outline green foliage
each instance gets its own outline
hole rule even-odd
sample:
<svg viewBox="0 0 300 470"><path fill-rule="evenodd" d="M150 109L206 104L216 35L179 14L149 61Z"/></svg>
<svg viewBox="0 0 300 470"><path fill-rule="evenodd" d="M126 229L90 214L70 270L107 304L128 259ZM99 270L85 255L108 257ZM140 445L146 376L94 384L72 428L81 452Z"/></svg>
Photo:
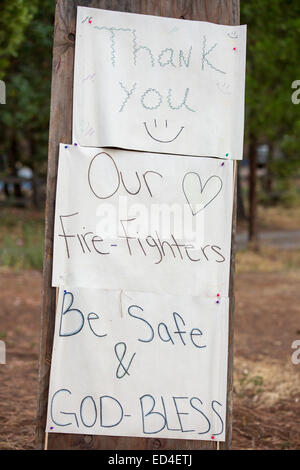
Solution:
<svg viewBox="0 0 300 470"><path fill-rule="evenodd" d="M33 216L26 211L16 211L7 210L2 213L1 218L0 245L0 266L12 267L18 269L42 269L43 261L43 251L44 229L43 213Z"/></svg>
<svg viewBox="0 0 300 470"><path fill-rule="evenodd" d="M253 135L259 143L271 143L283 152L284 158L271 169L274 173L279 171L282 176L296 175L300 168L300 141L299 137L300 125L300 106L292 103L291 96L294 91L291 87L293 81L300 78L300 59L299 55L300 33L300 2L296 0L241 0L241 23L248 23L247 67L246 82L246 142Z"/></svg>
<svg viewBox="0 0 300 470"><path fill-rule="evenodd" d="M6 71L9 67L12 58L17 56L18 50L24 38L26 28L32 20L35 13L36 13L38 4L37 0L10 0L5 2L2 2L0 20L0 79L5 78Z"/></svg>
<svg viewBox="0 0 300 470"><path fill-rule="evenodd" d="M240 387L238 395L242 398L245 394L245 393L249 396L254 396L258 394L263 392L264 380L262 376L258 376L250 377L248 371L244 371L242 376L239 380L239 383Z"/></svg>
<svg viewBox="0 0 300 470"><path fill-rule="evenodd" d="M13 267L19 269L26 269L30 268L35 269L42 269L43 261L43 232L39 232L37 238L37 234L32 232L30 228L26 228L24 235L24 245L18 245L15 241L8 237L5 238L3 247L1 251L0 260L2 266Z"/></svg>
<svg viewBox="0 0 300 470"><path fill-rule="evenodd" d="M0 142L0 154L6 155L10 173L14 173L17 163L20 162L34 169L38 173L44 174L46 169L50 96L52 43L53 37L53 21L55 2L51 0L44 0L41 8L41 2L29 0L25 1L19 0L8 4L20 4L23 8L22 12L27 21L22 30L12 21L14 9L7 8L12 17L11 22L13 26L5 32L9 44L15 44L14 48L7 48L5 58L10 57L9 67L5 62L5 80L7 88L7 104L1 108L0 119L0 125L4 130L4 137ZM10 33L19 37L18 42L8 37Z"/></svg>

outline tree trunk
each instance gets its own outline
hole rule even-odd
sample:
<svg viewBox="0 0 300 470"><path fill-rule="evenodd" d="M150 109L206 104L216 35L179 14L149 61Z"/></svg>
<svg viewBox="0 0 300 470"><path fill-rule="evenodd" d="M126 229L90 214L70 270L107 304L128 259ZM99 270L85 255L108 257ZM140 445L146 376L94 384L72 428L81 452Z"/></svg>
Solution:
<svg viewBox="0 0 300 470"><path fill-rule="evenodd" d="M244 220L246 219L245 208L243 199L241 183L240 168L240 164L238 164L237 177L237 218L240 220Z"/></svg>
<svg viewBox="0 0 300 470"><path fill-rule="evenodd" d="M269 145L268 158L266 166L265 188L265 190L266 194L270 196L270 202L272 202L272 200L273 194L272 196L273 188L273 172L272 167L274 152L274 145L275 144L271 143Z"/></svg>
<svg viewBox="0 0 300 470"><path fill-rule="evenodd" d="M255 137L252 135L250 136L249 155L250 168L249 177L249 229L248 236L250 241L254 248L257 248L257 142Z"/></svg>
<svg viewBox="0 0 300 470"><path fill-rule="evenodd" d="M15 135L13 135L13 137L11 141L9 158L9 162L10 172L11 176L18 177L17 162L18 147L17 142ZM17 200L22 198L22 192L20 183L14 183L14 195Z"/></svg>

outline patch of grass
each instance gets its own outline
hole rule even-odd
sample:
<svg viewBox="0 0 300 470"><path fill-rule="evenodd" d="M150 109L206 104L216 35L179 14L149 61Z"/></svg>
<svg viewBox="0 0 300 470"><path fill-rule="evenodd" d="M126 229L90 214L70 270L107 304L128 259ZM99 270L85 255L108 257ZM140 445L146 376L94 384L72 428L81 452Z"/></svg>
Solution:
<svg viewBox="0 0 300 470"><path fill-rule="evenodd" d="M239 392L239 396L243 396L244 392L251 393L249 394L255 395L263 392L263 389L264 381L262 376L259 376L249 377L249 372L244 370L242 376L239 380L240 391Z"/></svg>
<svg viewBox="0 0 300 470"><path fill-rule="evenodd" d="M249 360L241 359L237 355L235 359L234 378L234 392L238 398L255 400L251 402L259 407L271 407L279 403L284 400L294 400L299 397L300 383L300 375L295 373L295 369L292 363L280 362L265 358L262 360Z"/></svg>
<svg viewBox="0 0 300 470"><path fill-rule="evenodd" d="M288 206L281 203L272 206L261 203L257 206L258 226L259 230L263 231L282 230L300 230L300 226L299 222L300 218L300 196L298 196L295 203ZM247 231L248 229L248 220L237 220L237 228L238 232ZM246 214L249 214L249 209L247 204L245 204Z"/></svg>
<svg viewBox="0 0 300 470"><path fill-rule="evenodd" d="M291 447L291 443L288 441L284 442L282 442L280 446L281 450L285 450L290 448Z"/></svg>
<svg viewBox="0 0 300 470"><path fill-rule="evenodd" d="M25 210L3 210L1 213L0 242L0 265L20 269L42 269L43 260L44 221L42 213L35 213Z"/></svg>
<svg viewBox="0 0 300 470"><path fill-rule="evenodd" d="M236 269L237 273L254 272L271 272L294 271L300 271L300 250L285 250L265 245L258 251L256 251L249 249L238 251L236 255Z"/></svg>
<svg viewBox="0 0 300 470"><path fill-rule="evenodd" d="M300 216L300 199L299 204L290 207L286 207L281 205L270 207L258 206L258 215L259 225L262 229L269 230L299 230L300 228L299 224Z"/></svg>

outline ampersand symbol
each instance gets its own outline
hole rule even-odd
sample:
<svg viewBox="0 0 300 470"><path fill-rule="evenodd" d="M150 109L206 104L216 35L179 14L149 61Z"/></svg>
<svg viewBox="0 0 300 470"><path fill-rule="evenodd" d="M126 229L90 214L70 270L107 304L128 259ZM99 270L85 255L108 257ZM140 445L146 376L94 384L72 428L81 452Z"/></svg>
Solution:
<svg viewBox="0 0 300 470"><path fill-rule="evenodd" d="M120 379L127 375L125 374L130 375L128 371L130 367L134 357L136 353L133 354L127 366L128 367L124 366L123 361L124 358L127 350L127 346L124 342L120 342L115 345L114 349L116 356L119 361L119 365L116 372L116 377ZM120 368L122 368L121 372ZM121 347L122 351L120 349Z"/></svg>

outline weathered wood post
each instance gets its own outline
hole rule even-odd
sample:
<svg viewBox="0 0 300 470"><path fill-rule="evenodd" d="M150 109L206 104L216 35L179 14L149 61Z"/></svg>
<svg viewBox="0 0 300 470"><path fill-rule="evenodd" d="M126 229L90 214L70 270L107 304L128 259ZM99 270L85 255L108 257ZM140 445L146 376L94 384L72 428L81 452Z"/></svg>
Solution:
<svg viewBox="0 0 300 470"><path fill-rule="evenodd" d="M230 25L239 25L239 0L153 0L149 1L139 0L57 0L54 35L51 108L49 142L47 188L45 241L41 322L39 381L36 439L37 448L42 449L44 444L50 369L55 319L56 289L51 287L55 198L59 142L71 142L74 57L74 50L76 31L76 7L82 6L177 18L198 20ZM187 450L196 449L214 449L218 446L216 442L146 438L93 436L50 433L48 443L48 449L130 449L134 450L157 449ZM234 192L231 265L230 274L230 292L228 373L226 443L220 443L220 448L231 448L232 408L233 337L234 286L235 227L236 199L236 161L234 161Z"/></svg>

